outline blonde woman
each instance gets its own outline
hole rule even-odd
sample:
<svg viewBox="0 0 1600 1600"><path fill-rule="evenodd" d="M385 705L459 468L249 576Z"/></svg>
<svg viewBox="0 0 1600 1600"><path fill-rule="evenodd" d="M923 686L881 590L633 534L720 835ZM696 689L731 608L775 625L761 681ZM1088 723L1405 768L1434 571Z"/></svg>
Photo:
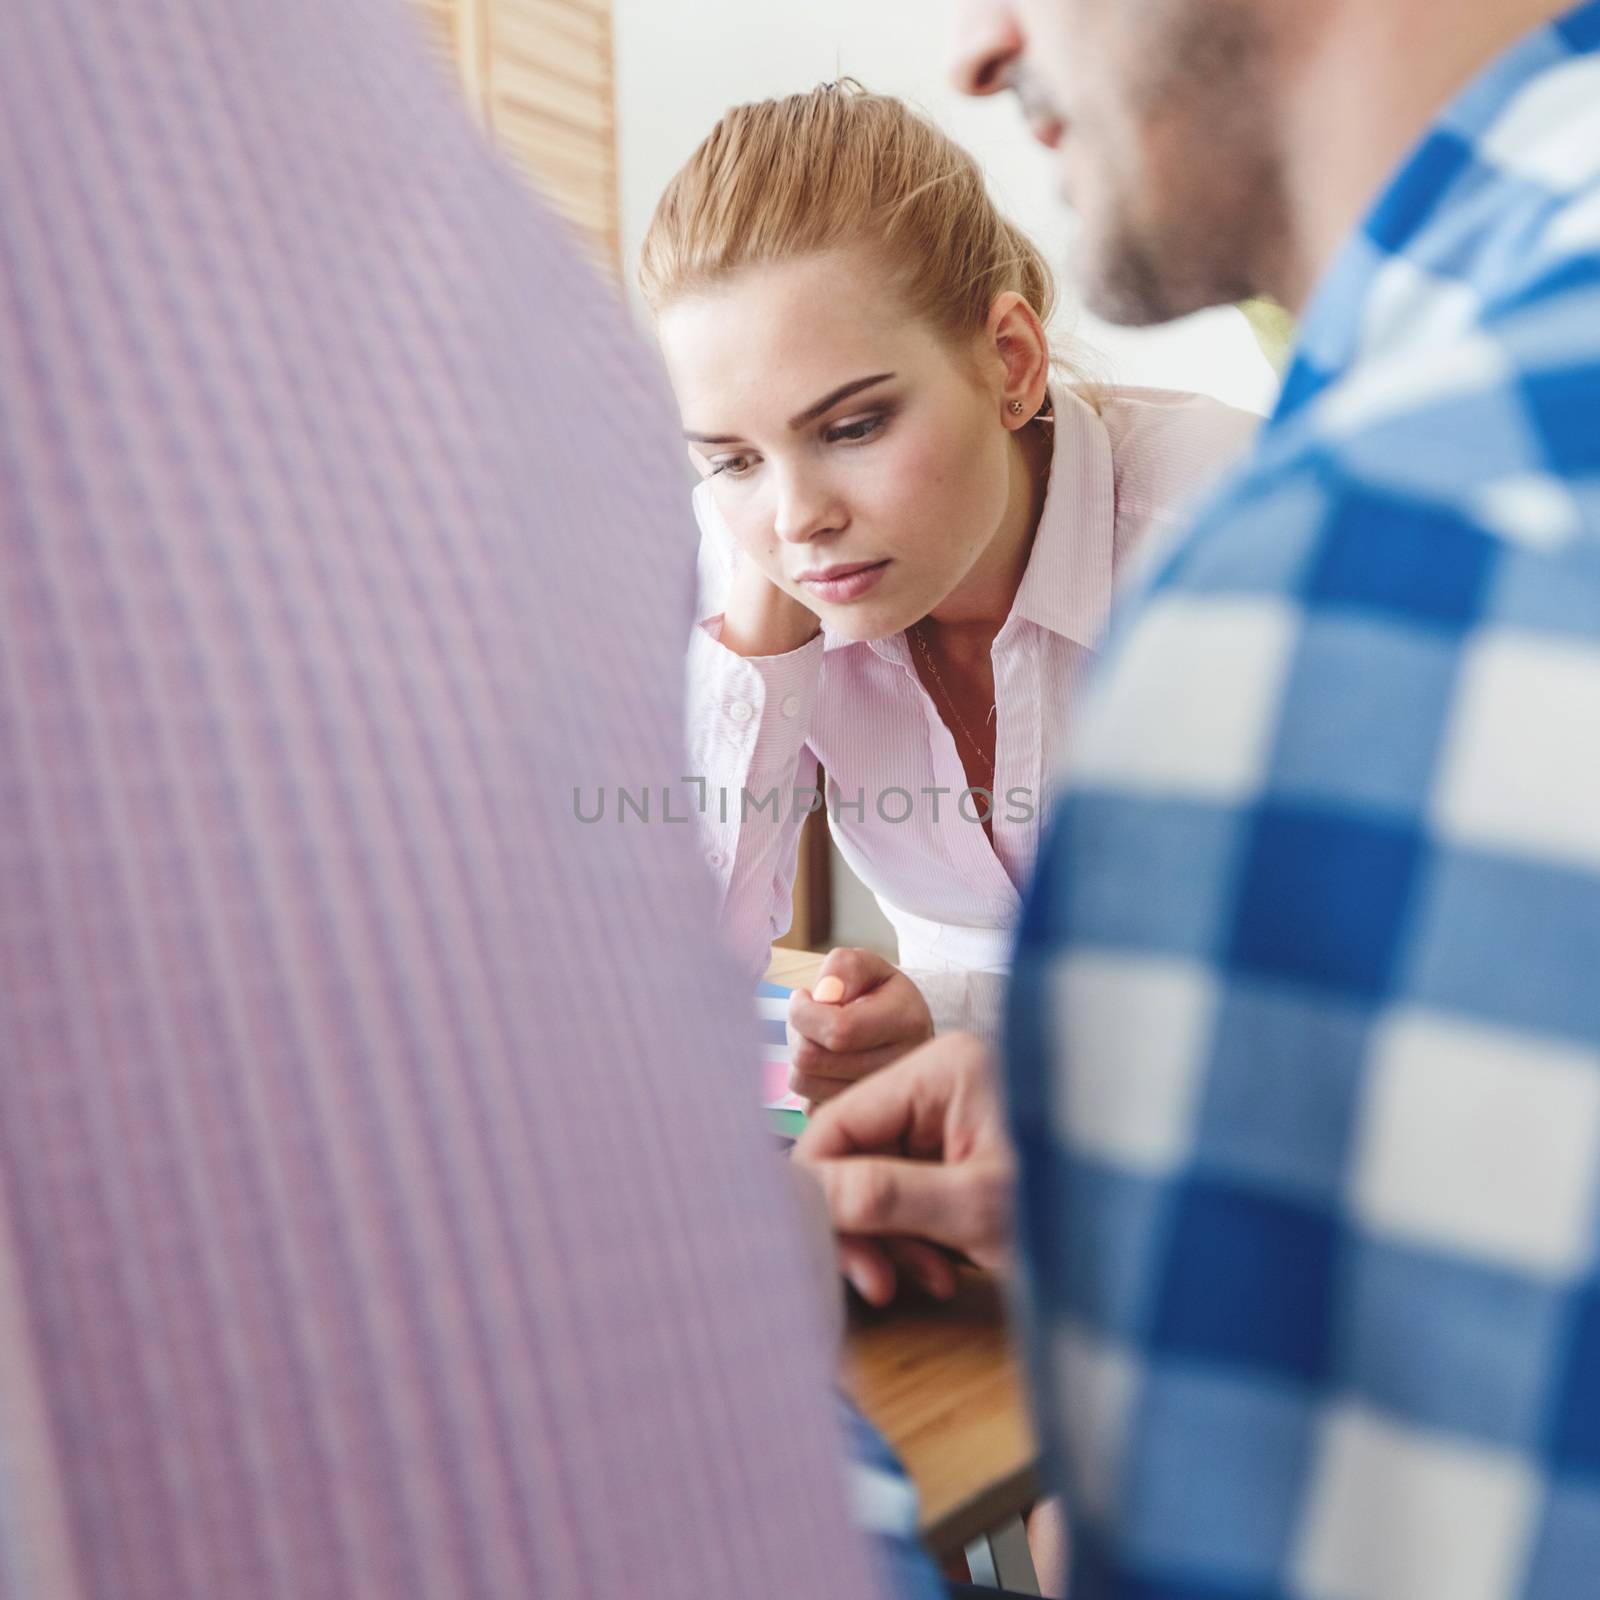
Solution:
<svg viewBox="0 0 1600 1600"><path fill-rule="evenodd" d="M834 950L824 970L840 981L791 1003L797 1093L820 1101L946 1026L993 1034L1019 899L1049 815L1048 784L1103 628L1117 573L1135 548L1243 448L1257 419L1207 399L1158 391L1085 390L1055 376L1046 328L1055 301L1052 277L1038 250L996 211L973 158L905 104L846 83L730 111L668 185L644 241L639 278L662 344L699 486L701 619L692 639L690 753L708 859L722 886L724 931L754 975L788 922L799 834L822 763L833 838L896 928L902 971L864 951Z"/></svg>

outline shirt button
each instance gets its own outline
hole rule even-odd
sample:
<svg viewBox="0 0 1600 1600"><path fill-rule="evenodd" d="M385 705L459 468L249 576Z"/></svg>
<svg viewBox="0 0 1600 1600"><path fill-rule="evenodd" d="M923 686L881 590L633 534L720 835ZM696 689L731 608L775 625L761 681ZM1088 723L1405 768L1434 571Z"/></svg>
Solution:
<svg viewBox="0 0 1600 1600"><path fill-rule="evenodd" d="M728 714L731 720L740 725L749 722L754 715L754 708L748 701L735 701L729 707Z"/></svg>
<svg viewBox="0 0 1600 1600"><path fill-rule="evenodd" d="M800 707L799 696L790 693L782 700L780 709L783 716L791 719L797 714Z"/></svg>
<svg viewBox="0 0 1600 1600"><path fill-rule="evenodd" d="M726 857L722 852L712 851L706 855L707 864L714 869L721 869L726 864Z"/></svg>

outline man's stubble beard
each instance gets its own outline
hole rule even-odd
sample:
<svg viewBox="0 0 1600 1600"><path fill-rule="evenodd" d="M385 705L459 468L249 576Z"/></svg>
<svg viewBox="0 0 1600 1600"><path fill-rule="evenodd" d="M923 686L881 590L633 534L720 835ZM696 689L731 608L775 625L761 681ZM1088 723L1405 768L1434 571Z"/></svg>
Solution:
<svg viewBox="0 0 1600 1600"><path fill-rule="evenodd" d="M1248 0L1202 5L1193 0L1147 0L1164 14L1164 51L1146 80L1132 87L1132 115L1143 132L1143 157L1149 168L1113 173L1102 233L1090 249L1081 277L1084 300L1097 315L1120 324L1143 327L1268 292L1287 232L1285 191L1272 143L1270 48L1263 26Z"/></svg>
<svg viewBox="0 0 1600 1600"><path fill-rule="evenodd" d="M1255 258L1262 253L1244 230L1245 223L1211 215L1189 214L1176 227L1160 231L1139 228L1117 221L1083 283L1084 301L1097 316L1122 326L1148 326L1163 323L1215 306L1239 303L1263 292Z"/></svg>

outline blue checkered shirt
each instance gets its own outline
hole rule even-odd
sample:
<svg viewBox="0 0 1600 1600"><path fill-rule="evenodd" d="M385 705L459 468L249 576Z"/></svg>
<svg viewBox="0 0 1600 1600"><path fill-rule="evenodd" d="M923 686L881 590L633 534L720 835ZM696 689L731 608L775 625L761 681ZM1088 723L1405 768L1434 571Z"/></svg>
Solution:
<svg viewBox="0 0 1600 1600"><path fill-rule="evenodd" d="M1024 920L1007 1036L1033 1351L1048 1443L1075 1517L1075 1599L1570 1600L1600 1593L1600 3L1526 37L1453 102L1392 181L1317 292L1283 396L1255 457L1166 560L1116 629Z"/></svg>

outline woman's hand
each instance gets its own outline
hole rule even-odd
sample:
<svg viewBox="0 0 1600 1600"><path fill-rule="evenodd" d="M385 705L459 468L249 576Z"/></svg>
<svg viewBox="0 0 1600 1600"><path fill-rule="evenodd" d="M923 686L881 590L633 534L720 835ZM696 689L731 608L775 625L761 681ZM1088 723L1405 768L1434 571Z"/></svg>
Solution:
<svg viewBox="0 0 1600 1600"><path fill-rule="evenodd" d="M787 1025L791 1056L790 1089L814 1105L829 1100L861 1078L892 1063L933 1036L932 1019L925 998L909 977L884 959L864 949L836 948L828 955L812 990L798 989L790 996Z"/></svg>
<svg viewBox="0 0 1600 1600"><path fill-rule="evenodd" d="M837 1233L841 1269L866 1300L879 1306L890 1301L901 1279L910 1278L938 1296L955 1288L953 1261L962 1257L989 1271L1004 1271L1012 1254L1015 1163L990 1052L978 1038L953 1032L936 1039L831 1102L815 1116L790 1158L819 1179Z"/></svg>
<svg viewBox="0 0 1600 1600"><path fill-rule="evenodd" d="M735 562L723 617L720 643L741 657L764 657L788 654L809 642L821 630L818 616L770 580L749 556L741 552Z"/></svg>

